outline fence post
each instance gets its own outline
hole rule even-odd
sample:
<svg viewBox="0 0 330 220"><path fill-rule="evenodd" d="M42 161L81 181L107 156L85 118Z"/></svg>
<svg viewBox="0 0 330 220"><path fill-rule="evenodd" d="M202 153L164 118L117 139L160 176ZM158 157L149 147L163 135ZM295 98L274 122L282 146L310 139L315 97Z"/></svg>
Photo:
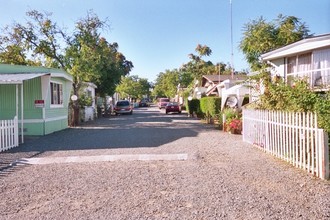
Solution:
<svg viewBox="0 0 330 220"><path fill-rule="evenodd" d="M16 115L14 118L14 143L15 147L19 146L18 133L18 119Z"/></svg>
<svg viewBox="0 0 330 220"><path fill-rule="evenodd" d="M320 149L320 161L319 159L320 165L320 178L323 179L329 179L330 174L329 165L329 150L328 133L324 131L322 132L321 133L321 141L323 141L322 145L324 146Z"/></svg>

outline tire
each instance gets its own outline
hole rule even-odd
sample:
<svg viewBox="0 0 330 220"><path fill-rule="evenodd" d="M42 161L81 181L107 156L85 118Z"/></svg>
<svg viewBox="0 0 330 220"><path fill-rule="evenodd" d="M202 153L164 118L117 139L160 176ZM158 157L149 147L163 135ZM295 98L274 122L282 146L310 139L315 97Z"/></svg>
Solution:
<svg viewBox="0 0 330 220"><path fill-rule="evenodd" d="M181 111L180 111L177 113L181 114Z"/></svg>
<svg viewBox="0 0 330 220"><path fill-rule="evenodd" d="M167 114L168 114L167 110L166 113Z"/></svg>

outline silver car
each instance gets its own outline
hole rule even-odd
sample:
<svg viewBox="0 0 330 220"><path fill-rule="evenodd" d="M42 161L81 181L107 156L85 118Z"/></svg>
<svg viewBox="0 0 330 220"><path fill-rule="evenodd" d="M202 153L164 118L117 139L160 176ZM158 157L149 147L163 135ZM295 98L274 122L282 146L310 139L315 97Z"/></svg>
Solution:
<svg viewBox="0 0 330 220"><path fill-rule="evenodd" d="M117 101L114 107L114 112L116 115L121 114L132 114L133 112L133 107L128 100L121 100Z"/></svg>

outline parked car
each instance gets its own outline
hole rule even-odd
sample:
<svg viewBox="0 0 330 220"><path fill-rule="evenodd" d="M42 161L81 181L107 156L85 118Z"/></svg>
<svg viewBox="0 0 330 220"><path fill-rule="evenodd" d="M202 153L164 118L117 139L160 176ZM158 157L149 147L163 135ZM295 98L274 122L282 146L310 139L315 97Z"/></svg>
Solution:
<svg viewBox="0 0 330 220"><path fill-rule="evenodd" d="M139 107L148 107L148 104L146 100L141 100L139 103Z"/></svg>
<svg viewBox="0 0 330 220"><path fill-rule="evenodd" d="M133 112L133 107L129 101L127 100L120 100L118 101L117 101L114 107L114 112L116 115L121 114L132 114Z"/></svg>
<svg viewBox="0 0 330 220"><path fill-rule="evenodd" d="M159 98L158 101L158 108L161 109L166 107L166 105L171 101L167 98Z"/></svg>
<svg viewBox="0 0 330 220"><path fill-rule="evenodd" d="M176 112L180 114L181 114L181 107L178 102L170 102L165 106L165 110L166 114L170 113L171 112Z"/></svg>

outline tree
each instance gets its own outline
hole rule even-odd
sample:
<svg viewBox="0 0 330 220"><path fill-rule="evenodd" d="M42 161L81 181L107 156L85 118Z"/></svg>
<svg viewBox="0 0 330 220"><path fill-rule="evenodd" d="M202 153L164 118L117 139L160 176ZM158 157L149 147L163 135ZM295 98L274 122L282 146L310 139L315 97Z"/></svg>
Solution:
<svg viewBox="0 0 330 220"><path fill-rule="evenodd" d="M189 72L193 77L195 79L201 80L202 76L203 75L210 74L210 72L216 72L216 68L211 61L204 61L202 58L206 56L210 56L212 54L212 50L207 46L206 45L202 46L201 44L198 44L195 49L195 52L197 52L197 55L196 55L192 53L187 56L192 60L186 64L182 66L181 70L185 72Z"/></svg>
<svg viewBox="0 0 330 220"><path fill-rule="evenodd" d="M120 84L116 87L116 92L118 92L123 98L142 99L144 96L149 94L150 84L147 80L148 79L140 78L136 75L132 76L125 76L127 77L122 76Z"/></svg>
<svg viewBox="0 0 330 220"><path fill-rule="evenodd" d="M62 68L71 74L74 80L74 94L77 94L82 82L89 81L96 84L100 93L114 94L115 87L120 81L121 75L127 75L133 67L132 62L126 60L125 56L119 52L117 43L109 43L105 38L101 37L100 31L110 28L106 20L101 20L91 11L88 12L86 17L78 20L76 23L75 29L71 35L65 32L65 28L60 28L56 23L51 20L51 13L41 13L36 10L27 11L27 24L21 24L16 22L10 26L5 27L3 31L4 35L0 36L0 60L5 63L29 65L40 65L48 67Z"/></svg>
<svg viewBox="0 0 330 220"><path fill-rule="evenodd" d="M102 21L93 13L89 12L86 18L80 19L76 24L76 31L73 37L67 39L68 46L66 50L66 58L68 65L69 71L74 77L75 84L78 90L81 82L88 81L94 82L98 87L97 91L101 94L107 94L112 95L114 92L116 87L120 81L121 77L127 75L133 67L132 62L126 60L125 56L118 51L118 44L114 43L110 44L106 39L100 36L100 30L107 27L106 21Z"/></svg>
<svg viewBox="0 0 330 220"><path fill-rule="evenodd" d="M272 22L268 22L262 17L261 17L246 24L245 23L243 37L240 43L239 47L243 52L248 63L253 71L259 70L261 68L260 55L270 51L300 40L309 36L309 31L306 25L297 18L293 16L284 16L280 14L277 19Z"/></svg>
<svg viewBox="0 0 330 220"><path fill-rule="evenodd" d="M98 87L99 94L113 94L116 86L120 81L121 76L127 75L133 67L132 62L126 60L125 56L119 52L117 43L110 43L104 38L100 36L100 31L108 28L107 20L102 21L91 11L88 12L86 17L77 21L75 29L72 35L65 33L64 28L60 28L57 24L50 19L51 13L41 13L35 10L27 12L28 20L26 24L15 23L11 26L7 26L3 31L4 34L0 37L0 61L7 63L29 65L40 65L48 67L62 68L73 76L73 93L79 97L79 90L84 82L94 82ZM75 109L77 113L80 109ZM76 124L78 123L78 119L76 119Z"/></svg>
<svg viewBox="0 0 330 220"><path fill-rule="evenodd" d="M155 84L154 90L153 91L153 95L156 97L166 97L171 98L169 97L174 97L177 91L177 86L179 85L180 81L180 72L176 69L172 70L166 70L165 73L162 72L158 74Z"/></svg>
<svg viewBox="0 0 330 220"><path fill-rule="evenodd" d="M194 87L196 80L201 81L203 75L219 74L219 70L221 74L231 74L231 66L220 62L214 65L211 61L204 61L202 57L211 55L212 51L208 46L204 45L198 44L195 50L198 54L189 54L190 61L187 63L182 65L179 69L167 70L158 74L153 92L154 97L175 97L179 85L182 88L187 88L186 91L188 91Z"/></svg>

